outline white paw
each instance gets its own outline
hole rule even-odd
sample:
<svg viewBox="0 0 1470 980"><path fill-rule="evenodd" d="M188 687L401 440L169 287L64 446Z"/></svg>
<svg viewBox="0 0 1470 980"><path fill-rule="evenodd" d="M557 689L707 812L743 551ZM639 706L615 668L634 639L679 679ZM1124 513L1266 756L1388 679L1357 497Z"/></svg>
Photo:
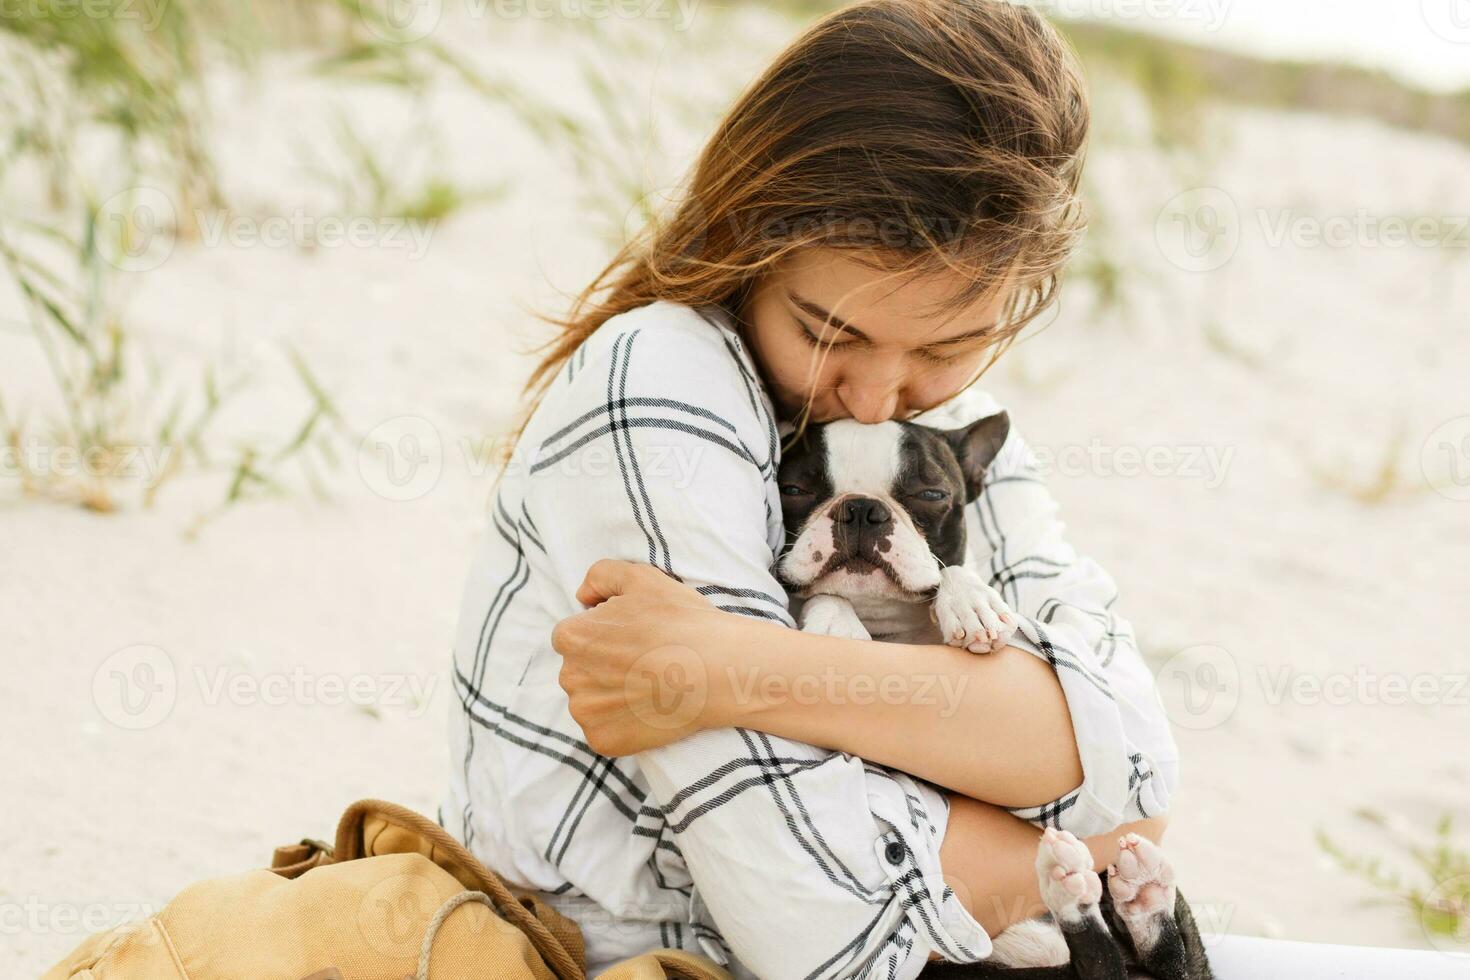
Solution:
<svg viewBox="0 0 1470 980"><path fill-rule="evenodd" d="M1116 909L1125 921L1146 919L1160 914L1171 915L1175 907L1176 894L1174 871L1162 850L1152 842L1135 834L1129 834L1120 839L1121 852L1115 865L1109 868L1108 887Z"/></svg>
<svg viewBox="0 0 1470 980"><path fill-rule="evenodd" d="M1036 867L1041 894L1045 904L1059 922L1076 923L1097 907L1102 895L1102 881L1093 868L1092 855L1086 846L1070 832L1047 828L1038 847Z"/></svg>
<svg viewBox="0 0 1470 980"><path fill-rule="evenodd" d="M852 639L871 639L869 632L861 621L851 603L846 598L830 595L817 595L806 601L801 609L801 629L805 632Z"/></svg>
<svg viewBox="0 0 1470 980"><path fill-rule="evenodd" d="M931 612L945 642L968 650L973 653L988 653L1003 648L1017 629L1016 618L1000 594L978 574L965 566L948 566L941 571L941 578Z"/></svg>

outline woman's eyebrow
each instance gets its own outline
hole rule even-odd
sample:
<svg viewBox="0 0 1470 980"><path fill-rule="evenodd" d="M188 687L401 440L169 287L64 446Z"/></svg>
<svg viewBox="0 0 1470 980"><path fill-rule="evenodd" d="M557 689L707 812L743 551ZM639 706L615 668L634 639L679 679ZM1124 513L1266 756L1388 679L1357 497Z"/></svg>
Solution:
<svg viewBox="0 0 1470 980"><path fill-rule="evenodd" d="M812 317L831 324L836 331L848 333L862 340L869 340L868 336L856 327L836 316L817 304L788 290L788 299L797 307ZM987 326L952 337L942 339L919 345L920 349L958 344L982 338L992 333L995 329L995 323Z"/></svg>
<svg viewBox="0 0 1470 980"><path fill-rule="evenodd" d="M831 324L836 331L849 333L863 340L868 340L867 335L857 328L832 314L822 307L788 290L788 297L792 303L804 312L817 319Z"/></svg>
<svg viewBox="0 0 1470 980"><path fill-rule="evenodd" d="M934 341L921 346L928 347L943 346L957 344L983 338L993 333L996 325L992 325L951 337Z"/></svg>

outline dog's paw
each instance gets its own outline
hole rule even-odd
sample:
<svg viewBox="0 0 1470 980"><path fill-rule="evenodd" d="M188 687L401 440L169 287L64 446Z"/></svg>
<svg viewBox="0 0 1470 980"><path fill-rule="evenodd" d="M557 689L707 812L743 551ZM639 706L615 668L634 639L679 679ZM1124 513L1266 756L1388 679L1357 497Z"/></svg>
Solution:
<svg viewBox="0 0 1470 980"><path fill-rule="evenodd" d="M1070 832L1047 828L1037 849L1036 868L1041 894L1046 906L1060 923L1075 924L1097 907L1102 895L1102 881L1093 868L1092 856L1088 848Z"/></svg>
<svg viewBox="0 0 1470 980"><path fill-rule="evenodd" d="M830 595L817 595L806 601L801 609L801 629L805 632L852 639L871 639L869 632L861 621L851 603L846 598Z"/></svg>
<svg viewBox="0 0 1470 980"><path fill-rule="evenodd" d="M965 566L948 566L941 571L941 578L931 612L945 642L975 653L987 653L1003 648L1017 629L1016 618L1000 594L975 572Z"/></svg>
<svg viewBox="0 0 1470 980"><path fill-rule="evenodd" d="M1151 949L1158 936L1160 922L1174 913L1177 894L1174 871L1161 848L1150 841L1135 834L1128 834L1119 840L1121 851L1115 864L1108 869L1108 889L1115 909L1126 925L1140 951Z"/></svg>

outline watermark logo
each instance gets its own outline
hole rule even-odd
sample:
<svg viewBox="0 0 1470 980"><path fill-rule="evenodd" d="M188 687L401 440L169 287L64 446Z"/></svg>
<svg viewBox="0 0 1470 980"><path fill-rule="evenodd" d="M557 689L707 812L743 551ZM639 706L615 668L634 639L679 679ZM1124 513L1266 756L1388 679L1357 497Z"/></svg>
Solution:
<svg viewBox="0 0 1470 980"><path fill-rule="evenodd" d="M1178 651L1162 665L1157 674L1158 689L1169 719L1179 727L1192 730L1207 730L1216 728L1228 721L1238 706L1241 695L1241 680L1239 667L1234 657L1225 648L1214 645L1196 645Z"/></svg>
<svg viewBox="0 0 1470 980"><path fill-rule="evenodd" d="M687 260L696 260L702 256L708 238L709 226L707 214L697 196L680 197L666 189L652 189L628 207L624 215L621 228L622 240L626 242L635 240L648 228L663 228L669 226L677 219L681 240L680 256Z"/></svg>
<svg viewBox="0 0 1470 980"><path fill-rule="evenodd" d="M1312 707L1323 705L1338 707L1353 705L1398 707L1403 705L1462 707L1470 707L1470 674L1380 673L1360 663L1351 673L1344 671L1316 673L1298 671L1293 665L1286 664L1274 669L1263 665L1257 668L1258 682L1267 704L1275 708L1284 703Z"/></svg>
<svg viewBox="0 0 1470 980"><path fill-rule="evenodd" d="M444 446L438 429L426 419L416 416L402 416L383 422L370 431L360 444L358 454L359 473L372 491L385 499L403 502L417 499L432 491L441 477L444 465Z"/></svg>
<svg viewBox="0 0 1470 980"><path fill-rule="evenodd" d="M558 20L566 21L645 20L671 21L676 32L689 30L697 10L698 0L465 0L458 9L463 16L473 21ZM359 7L359 14L367 29L384 41L403 44L421 41L437 30L443 19L444 9L443 0L374 0Z"/></svg>
<svg viewBox="0 0 1470 980"><path fill-rule="evenodd" d="M113 725L126 730L142 730L154 727L166 719L176 704L178 692L178 677L172 658L158 646L139 644L116 650L102 662L94 674L92 685L93 702L102 716Z"/></svg>
<svg viewBox="0 0 1470 980"><path fill-rule="evenodd" d="M385 878L372 887L363 897L359 905L356 920L359 932L373 950L382 956L396 958L417 957L422 944L423 932L428 922L443 901L431 880L424 876L404 873Z"/></svg>
<svg viewBox="0 0 1470 980"><path fill-rule="evenodd" d="M443 15L443 0L370 0L360 6L359 13L364 25L381 40L391 43L410 43L424 39L438 27Z"/></svg>
<svg viewBox="0 0 1470 980"><path fill-rule="evenodd" d="M1223 28L1232 5L1231 0L1024 0L1027 4L1051 16L1067 19L1097 21L1128 21L1151 20L1199 25L1205 31L1213 32Z"/></svg>
<svg viewBox="0 0 1470 980"><path fill-rule="evenodd" d="M174 446L121 445L77 447L68 445L50 445L28 436L0 447L0 477L43 476L56 479L136 479L152 483L167 471L175 450Z"/></svg>
<svg viewBox="0 0 1470 980"><path fill-rule="evenodd" d="M407 717L418 718L430 707L438 676L404 673L315 673L298 664L289 671L275 671L258 674L240 671L227 666L217 666L211 669L200 666L193 667L193 679L203 704L211 708L225 702L236 706L258 706L277 707L292 705L336 707L349 704L362 709L373 710L384 707L406 709Z"/></svg>
<svg viewBox="0 0 1470 980"><path fill-rule="evenodd" d="M417 261L426 254L437 226L435 222L391 216L316 214L298 208L285 213L256 216L223 209L195 211L195 219L200 232L200 244L208 249L226 245L237 249L256 248L312 250L349 247L361 249L379 248L404 252L409 261Z"/></svg>
<svg viewBox="0 0 1470 980"><path fill-rule="evenodd" d="M1069 478L1089 476L1130 479L1139 478L1195 480L1211 491L1222 485L1227 478L1235 453L1234 446L1188 445L1109 445L1094 437L1087 445L1073 444L1056 447L1039 444L1031 446L1032 462L1043 476L1059 475Z"/></svg>
<svg viewBox="0 0 1470 980"><path fill-rule="evenodd" d="M642 655L631 666L625 680L625 701L630 711L645 724L662 730L679 729L689 726L699 717L708 699L708 678L705 664L695 651L687 647L673 645L656 648Z"/></svg>
<svg viewBox="0 0 1470 980"><path fill-rule="evenodd" d="M97 208L94 219L98 251L109 264L125 272L145 272L158 268L170 257L176 244L178 215L172 199L159 188L138 185L112 195Z"/></svg>
<svg viewBox="0 0 1470 980"><path fill-rule="evenodd" d="M1432 488L1448 499L1459 501L1470 501L1470 414L1450 420L1433 430L1421 448L1421 469L1426 480Z"/></svg>
<svg viewBox="0 0 1470 980"><path fill-rule="evenodd" d="M43 20L53 23L82 19L136 24L143 31L155 31L160 24L170 0L0 0L0 20L10 20L25 24Z"/></svg>
<svg viewBox="0 0 1470 980"><path fill-rule="evenodd" d="M1470 874L1450 878L1440 882L1424 898L1420 913L1421 925L1428 941L1434 948L1457 959L1470 959Z"/></svg>
<svg viewBox="0 0 1470 980"><path fill-rule="evenodd" d="M1435 34L1450 43L1470 45L1470 0L1421 0L1421 10L1424 21Z"/></svg>
<svg viewBox="0 0 1470 980"><path fill-rule="evenodd" d="M1209 273L1231 262L1248 234L1252 244L1275 250L1284 248L1386 251L1409 249L1432 250L1470 250L1470 214L1379 214L1364 208L1320 215L1291 208L1258 208L1242 211L1230 194L1218 188L1206 187L1184 191L1170 200L1158 214L1155 231L1159 250L1170 263L1185 271Z"/></svg>
<svg viewBox="0 0 1470 980"><path fill-rule="evenodd" d="M229 665L195 665L182 676L169 653L154 645L138 644L113 652L98 666L92 681L92 699L103 719L124 730L142 730L161 725L171 714L183 693L191 688L198 703L209 709L221 706L278 708L289 705L335 707L350 705L373 714L383 707L398 710L409 718L419 718L431 707L440 675L407 672L357 673L314 672L301 665L279 670L252 673Z"/></svg>
<svg viewBox="0 0 1470 980"><path fill-rule="evenodd" d="M1239 209L1231 195L1219 188L1206 187L1186 190L1167 202L1156 219L1155 234L1157 245L1166 259L1178 268L1193 272L1208 272L1220 269L1232 259L1239 247L1241 238L1241 222Z"/></svg>
<svg viewBox="0 0 1470 980"><path fill-rule="evenodd" d="M438 222L398 216L320 214L299 208L279 213L255 215L222 208L197 208L183 214L187 226L198 231L198 246L206 248L318 250L348 248L400 251L410 262L422 259L427 253ZM152 186L133 186L111 196L96 209L94 216L98 251L108 263L121 271L135 273L151 271L164 264L172 255L180 238L181 213L167 193Z"/></svg>
<svg viewBox="0 0 1470 980"><path fill-rule="evenodd" d="M139 923L157 913L158 909L151 904L138 902L101 901L93 902L48 901L36 896L0 902L0 935L13 937L50 935L97 934ZM148 942L147 938L136 941Z"/></svg>
<svg viewBox="0 0 1470 980"><path fill-rule="evenodd" d="M934 708L940 718L953 717L961 709L968 678L939 674L892 671L880 674L861 672L851 673L829 667L818 673L804 673L791 676L762 673L757 667L741 670L731 667L725 672L738 704L795 704L805 706L856 704L914 705Z"/></svg>
<svg viewBox="0 0 1470 980"><path fill-rule="evenodd" d="M1350 213L1314 215L1288 208L1279 210L1262 209L1256 213L1263 242L1272 249L1290 245L1298 248L1365 249L1470 249L1470 215L1428 215L1408 216L1375 214L1362 207Z"/></svg>

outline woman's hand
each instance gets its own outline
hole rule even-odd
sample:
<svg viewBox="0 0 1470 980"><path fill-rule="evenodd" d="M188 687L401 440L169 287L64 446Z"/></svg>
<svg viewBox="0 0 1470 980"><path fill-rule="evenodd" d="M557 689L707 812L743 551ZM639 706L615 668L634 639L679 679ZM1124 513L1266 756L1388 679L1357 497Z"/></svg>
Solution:
<svg viewBox="0 0 1470 980"><path fill-rule="evenodd" d="M716 609L698 592L646 564L602 559L591 566L575 597L590 610L560 621L551 632L552 645L563 657L559 682L568 695L570 711L593 750L607 756L628 755L674 742L702 728L719 726L709 713L711 684L719 674L711 660L714 634L742 618Z"/></svg>

